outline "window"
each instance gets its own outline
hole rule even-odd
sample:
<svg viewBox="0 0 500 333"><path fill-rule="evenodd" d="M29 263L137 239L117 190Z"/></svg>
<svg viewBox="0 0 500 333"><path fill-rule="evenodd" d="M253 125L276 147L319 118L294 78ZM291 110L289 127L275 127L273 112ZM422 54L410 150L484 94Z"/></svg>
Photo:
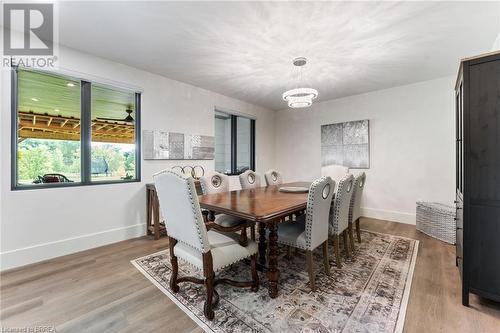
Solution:
<svg viewBox="0 0 500 333"><path fill-rule="evenodd" d="M30 71L18 70L17 124L17 185L40 184L44 182L54 182L61 180L68 182L81 182L81 167L80 82L74 80Z"/></svg>
<svg viewBox="0 0 500 333"><path fill-rule="evenodd" d="M216 110L215 115L215 170L229 175L237 175L249 169L255 170L255 120L246 117L227 114Z"/></svg>
<svg viewBox="0 0 500 333"><path fill-rule="evenodd" d="M129 91L56 74L13 67L12 74L12 189L67 186L136 181L140 181L140 144L138 135L140 126L140 93Z"/></svg>
<svg viewBox="0 0 500 333"><path fill-rule="evenodd" d="M91 112L92 116L91 165L91 181L104 181L126 179L135 179L135 127L134 123L136 118L135 105L135 94L131 92L121 91L108 87L94 84L92 87L92 108Z"/></svg>

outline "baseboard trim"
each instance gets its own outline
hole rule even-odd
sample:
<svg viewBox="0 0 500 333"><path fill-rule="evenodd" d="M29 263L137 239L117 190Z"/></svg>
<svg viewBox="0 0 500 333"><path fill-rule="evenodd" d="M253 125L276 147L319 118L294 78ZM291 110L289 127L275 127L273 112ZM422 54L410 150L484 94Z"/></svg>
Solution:
<svg viewBox="0 0 500 333"><path fill-rule="evenodd" d="M14 268L61 256L105 245L145 235L145 229L146 227L144 223L118 228L103 231L65 239L7 251L0 253L0 271Z"/></svg>
<svg viewBox="0 0 500 333"><path fill-rule="evenodd" d="M385 210L370 208L361 208L362 216L372 218L403 223L416 225L416 214L401 212Z"/></svg>

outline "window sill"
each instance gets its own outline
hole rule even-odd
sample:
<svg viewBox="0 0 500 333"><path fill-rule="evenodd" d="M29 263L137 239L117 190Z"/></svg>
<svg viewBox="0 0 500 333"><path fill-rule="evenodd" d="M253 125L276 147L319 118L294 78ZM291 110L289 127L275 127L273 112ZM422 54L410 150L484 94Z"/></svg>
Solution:
<svg viewBox="0 0 500 333"><path fill-rule="evenodd" d="M33 190L38 189L45 189L62 188L81 187L99 185L123 184L136 183L141 182L141 178L137 179L131 180L107 181L97 182L84 183L80 182L68 183L53 183L39 184L19 185L15 185L11 187L11 191Z"/></svg>

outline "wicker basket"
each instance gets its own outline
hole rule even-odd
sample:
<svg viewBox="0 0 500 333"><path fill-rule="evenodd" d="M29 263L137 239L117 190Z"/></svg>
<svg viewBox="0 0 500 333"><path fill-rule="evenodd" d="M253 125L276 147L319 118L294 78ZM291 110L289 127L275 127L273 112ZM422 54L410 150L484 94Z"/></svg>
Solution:
<svg viewBox="0 0 500 333"><path fill-rule="evenodd" d="M416 229L430 236L454 245L456 241L456 231L455 208L438 203L426 202L417 202L416 213Z"/></svg>

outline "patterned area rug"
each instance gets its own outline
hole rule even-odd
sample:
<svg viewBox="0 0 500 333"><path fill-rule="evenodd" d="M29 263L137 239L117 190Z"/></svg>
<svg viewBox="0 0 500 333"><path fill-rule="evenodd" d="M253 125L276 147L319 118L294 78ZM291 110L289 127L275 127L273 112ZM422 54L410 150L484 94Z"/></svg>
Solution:
<svg viewBox="0 0 500 333"><path fill-rule="evenodd" d="M280 270L279 295L276 299L271 299L267 292L267 279L263 273L259 273L261 288L256 294L247 289L240 289L221 284L216 288L220 296L220 302L215 311L215 320L207 321L203 314L203 303L205 299L205 291L203 286L189 283L180 283L180 292L176 294L170 292L169 281L171 272L168 250L152 254L132 261L134 265L153 283L207 332L398 332L402 331L418 247L418 241L402 237L363 231L361 244L356 242L356 251L352 260L345 261L341 269L336 269L332 245L330 249L331 276L326 276L322 263L322 252L320 247L314 252L317 292L312 292L309 287L304 253L298 252L289 259L285 257L286 249L280 248L279 266ZM250 280L250 267L244 263L238 263L220 272L218 276L230 277L237 280ZM189 265L179 262L179 276L202 275ZM342 253L343 261L346 256Z"/></svg>

